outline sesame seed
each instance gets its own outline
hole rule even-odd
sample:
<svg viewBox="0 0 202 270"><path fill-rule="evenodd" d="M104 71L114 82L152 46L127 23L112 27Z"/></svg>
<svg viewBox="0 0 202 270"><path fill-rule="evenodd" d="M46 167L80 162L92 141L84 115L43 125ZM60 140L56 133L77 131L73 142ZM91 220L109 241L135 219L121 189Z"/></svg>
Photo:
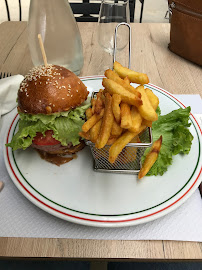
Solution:
<svg viewBox="0 0 202 270"><path fill-rule="evenodd" d="M52 71L54 67L52 66L54 65L48 64L47 67L43 66L43 65L36 67L35 67L29 71L29 72L25 77L23 81L23 83L27 84L25 83L28 81L33 81L31 80L37 81L37 79L44 76L49 77L51 77Z"/></svg>
<svg viewBox="0 0 202 270"><path fill-rule="evenodd" d="M65 98L62 98L63 101Z"/></svg>
<svg viewBox="0 0 202 270"><path fill-rule="evenodd" d="M55 104L54 104L51 106L55 107Z"/></svg>

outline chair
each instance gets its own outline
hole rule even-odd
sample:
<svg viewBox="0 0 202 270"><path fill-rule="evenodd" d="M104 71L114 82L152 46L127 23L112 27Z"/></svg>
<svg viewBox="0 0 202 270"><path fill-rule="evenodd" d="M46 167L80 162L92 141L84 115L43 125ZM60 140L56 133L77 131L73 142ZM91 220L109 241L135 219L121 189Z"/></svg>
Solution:
<svg viewBox="0 0 202 270"><path fill-rule="evenodd" d="M98 16L99 12L100 8L100 1L97 2L99 3L92 3L88 2L91 0L83 0L83 2L81 3L70 3L70 5L74 14L78 15L80 15L75 17L77 22L97 22L98 20ZM130 18L130 22L134 22L135 7L136 1L137 0L129 0ZM9 7L8 2L9 1L5 0L5 2L7 13L8 21L11 21ZM22 19L22 9L21 0L18 0L19 6L19 21L23 20ZM141 3L140 22L141 24L142 20L144 4L144 0L139 0ZM93 15L97 15L97 16L93 16Z"/></svg>
<svg viewBox="0 0 202 270"><path fill-rule="evenodd" d="M144 0L138 0L141 2L141 6L140 17L140 21L138 22L142 23L143 12L144 6Z"/></svg>
<svg viewBox="0 0 202 270"><path fill-rule="evenodd" d="M90 3L89 0L83 0L83 2L81 3L70 3L70 5L74 14L78 15L79 14L81 16L75 16L77 22L97 22L98 20L98 16L99 13L101 1L96 1L99 3ZM136 0L129 0L130 18L130 22L134 22L134 16L135 6ZM93 16L96 15L97 15L97 16Z"/></svg>
<svg viewBox="0 0 202 270"><path fill-rule="evenodd" d="M5 0L5 2L7 13L8 21L12 20L10 18L10 13L9 9L8 2L9 1ZM19 21L22 21L22 13L21 0L18 0L19 4Z"/></svg>

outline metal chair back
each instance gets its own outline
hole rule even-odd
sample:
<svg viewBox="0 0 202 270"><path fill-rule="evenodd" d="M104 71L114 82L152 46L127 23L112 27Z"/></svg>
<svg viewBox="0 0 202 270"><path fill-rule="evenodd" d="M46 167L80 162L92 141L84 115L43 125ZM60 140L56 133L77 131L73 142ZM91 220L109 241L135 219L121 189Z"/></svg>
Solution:
<svg viewBox="0 0 202 270"><path fill-rule="evenodd" d="M76 21L81 22L97 22L98 20L98 13L99 15L101 1L97 1L97 3L95 3L95 1L92 3L90 3L90 0L83 0L83 2L79 3L71 3L70 1L70 5L74 14L74 15L78 15L80 16L75 16ZM134 22L134 18L135 4L136 0L129 0L130 18L130 22Z"/></svg>
<svg viewBox="0 0 202 270"><path fill-rule="evenodd" d="M80 16L75 16L77 22L97 22L98 20L98 16L99 13L101 1L97 1L97 3L90 3L90 0L83 0L83 2L79 3L71 3L70 1L70 5L74 14ZM130 22L134 22L134 18L135 6L136 0L129 0L130 18ZM11 18L9 8L8 0L5 0L5 2L7 13L8 21L11 21ZM18 0L19 8L19 21L22 21L22 7L21 0ZM144 0L143 0L143 4L144 2ZM97 16L93 16L96 15L97 15Z"/></svg>
<svg viewBox="0 0 202 270"><path fill-rule="evenodd" d="M9 1L5 0L5 2L7 13L8 21L11 21L10 12L8 2ZM22 11L21 0L18 0L19 6L19 21L22 21Z"/></svg>

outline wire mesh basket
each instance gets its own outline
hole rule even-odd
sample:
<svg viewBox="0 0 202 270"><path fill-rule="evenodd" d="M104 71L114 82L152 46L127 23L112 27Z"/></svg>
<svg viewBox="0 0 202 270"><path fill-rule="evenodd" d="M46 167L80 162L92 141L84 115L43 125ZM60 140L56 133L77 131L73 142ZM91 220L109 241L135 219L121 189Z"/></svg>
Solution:
<svg viewBox="0 0 202 270"><path fill-rule="evenodd" d="M90 141L86 141L86 144L90 147L92 155L94 159L94 170L97 171L105 172L122 173L127 173L131 174L138 173L141 167L141 158L146 148L151 146L152 144L152 137L151 128L146 128L146 130L141 134L139 136L141 143L130 143L126 145L126 146L119 155L116 160L113 164L108 161L109 155L109 150L110 146L106 145L104 148L100 149L95 148L95 144Z"/></svg>
<svg viewBox="0 0 202 270"><path fill-rule="evenodd" d="M137 173L140 171L141 165L141 158L144 153L145 149L151 146L152 144L152 132L150 127L147 127L143 132L139 134L139 138L141 142L142 143L128 143L119 155L116 160L113 164L109 162L108 157L109 159L109 151L110 145L105 145L105 147L101 149L96 148L94 143L90 141L86 140L85 141L86 145L90 146L91 151L94 161L94 170L97 171L105 172L122 173L127 173L132 174ZM96 96L98 92L93 92L91 98L96 98Z"/></svg>

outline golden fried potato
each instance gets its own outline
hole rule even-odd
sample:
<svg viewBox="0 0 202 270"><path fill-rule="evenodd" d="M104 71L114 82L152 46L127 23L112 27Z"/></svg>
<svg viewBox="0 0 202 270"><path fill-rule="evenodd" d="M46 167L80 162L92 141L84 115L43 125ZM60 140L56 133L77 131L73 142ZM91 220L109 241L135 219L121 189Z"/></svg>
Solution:
<svg viewBox="0 0 202 270"><path fill-rule="evenodd" d="M101 112L98 116L98 114L93 114L92 117L91 117L84 123L82 127L82 131L86 133L89 130L103 117L104 113L104 109L103 108Z"/></svg>
<svg viewBox="0 0 202 270"><path fill-rule="evenodd" d="M137 97L137 98L141 99L141 94L137 91L136 90L133 86L130 85L130 81L128 77L124 78L124 80L120 78L118 74L116 72L109 69L105 71L105 75L108 79L112 80L120 85L130 92L136 95ZM142 104L140 101L140 105Z"/></svg>
<svg viewBox="0 0 202 270"><path fill-rule="evenodd" d="M141 169L138 175L138 179L140 179L144 177L149 171L153 165L156 161L158 157L158 155L160 151L162 143L162 136L160 136L160 138L156 141L153 144L149 152L146 157Z"/></svg>
<svg viewBox="0 0 202 270"><path fill-rule="evenodd" d="M79 132L79 136L86 139L86 140L90 140L90 132L89 131L87 132Z"/></svg>
<svg viewBox="0 0 202 270"><path fill-rule="evenodd" d="M130 81L131 82L143 85L149 83L149 80L147 75L143 73L136 72L132 70L122 66L120 63L116 62L115 61L113 67L117 74L122 78L128 77Z"/></svg>
<svg viewBox="0 0 202 270"><path fill-rule="evenodd" d="M115 94L119 94L121 97L122 101L126 103L131 105L140 106L142 104L142 100L134 94L125 89L124 87L112 80L105 78L103 78L103 82L102 83L103 85L106 89L111 95Z"/></svg>
<svg viewBox="0 0 202 270"><path fill-rule="evenodd" d="M139 86L136 88L139 93L141 93L141 98L143 102L143 104L142 105L138 107L138 109L142 117L143 118L149 121L156 121L158 118L158 116L156 112L152 106L147 95L145 91L144 86Z"/></svg>
<svg viewBox="0 0 202 270"><path fill-rule="evenodd" d="M97 141L95 145L95 147L99 149L104 147L108 141L110 137L112 127L114 119L113 113L112 110L112 98L110 94L108 93L106 93L105 98L105 106L104 115L102 120L102 124L100 129L100 133L98 137Z"/></svg>
<svg viewBox="0 0 202 270"><path fill-rule="evenodd" d="M157 108L159 104L159 98L155 95L151 89L146 88L145 91L148 97L151 104L155 111L156 111Z"/></svg>
<svg viewBox="0 0 202 270"><path fill-rule="evenodd" d="M120 106L121 110L121 128L125 129L129 129L132 128L133 124L132 126L132 121L131 114L130 105L126 104L127 103L122 102Z"/></svg>
<svg viewBox="0 0 202 270"><path fill-rule="evenodd" d="M126 145L135 137L143 130L147 127L145 126L141 126L140 130L138 132L134 133L133 132L127 131L120 136L112 145L109 150L109 161L110 163L114 163L116 159Z"/></svg>
<svg viewBox="0 0 202 270"><path fill-rule="evenodd" d="M131 113L132 123L132 127L128 130L132 132L136 132L140 129L142 122L142 118L138 110L135 106L131 106Z"/></svg>
<svg viewBox="0 0 202 270"><path fill-rule="evenodd" d="M115 119L112 126L111 135L114 136L120 136L123 130L118 124Z"/></svg>
<svg viewBox="0 0 202 270"><path fill-rule="evenodd" d="M117 123L120 123L121 119L120 102L121 104L121 96L117 94L113 94L112 97L112 108L115 119Z"/></svg>
<svg viewBox="0 0 202 270"><path fill-rule="evenodd" d="M100 119L90 130L90 140L94 143L97 141L99 134L102 122L102 119Z"/></svg>
<svg viewBox="0 0 202 270"><path fill-rule="evenodd" d="M87 120L92 117L93 113L92 112L92 108L88 108L85 112Z"/></svg>

